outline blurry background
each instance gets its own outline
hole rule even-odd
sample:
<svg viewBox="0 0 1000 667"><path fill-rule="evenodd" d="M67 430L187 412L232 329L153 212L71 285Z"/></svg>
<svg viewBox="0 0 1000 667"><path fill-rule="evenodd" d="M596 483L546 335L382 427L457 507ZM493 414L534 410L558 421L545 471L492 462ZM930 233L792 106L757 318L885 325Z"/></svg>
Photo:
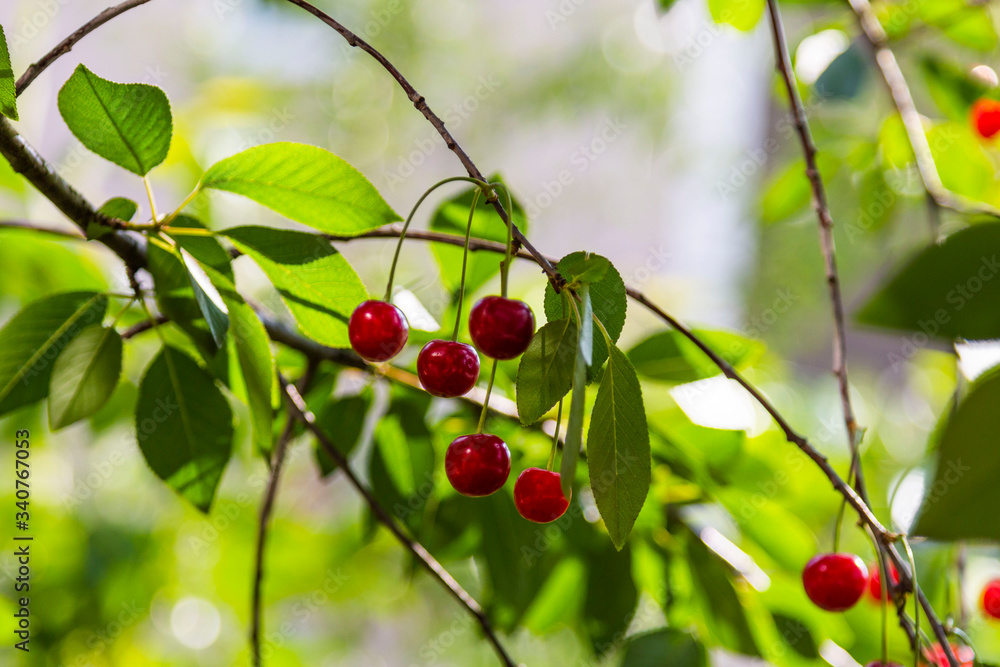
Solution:
<svg viewBox="0 0 1000 667"><path fill-rule="evenodd" d="M318 3L385 53L427 99L484 172L501 172L529 214L531 240L550 256L588 248L608 256L626 280L688 322L732 330L768 345L749 375L842 471L847 470L846 441L830 364L830 319L816 228L797 143L786 120L786 99L773 77L770 35L764 20L749 32L714 23L704 0L679 0L665 13L654 0L347 1ZM126 382L97 419L50 435L38 406L0 419L5 434L27 427L33 432L33 610L37 619L30 660L3 646L4 665L249 665L246 642L254 533L266 468L251 452L246 429L211 516L201 515L153 477L138 451L128 413L154 341L138 339L126 349ZM382 69L306 13L282 2L255 0L174 0L143 5L100 29L44 73L20 99L20 130L67 179L96 203L118 194L144 202L142 182L89 153L70 135L55 106L58 89L80 61L105 79L155 83L171 98L175 124L172 154L152 178L161 209L177 205L210 163L256 144L296 140L325 147L361 169L396 210L404 213L428 186L462 168ZM349 666L492 665L496 658L458 607L412 565L383 530L372 534L362 505L342 480L321 481L304 438L293 450L279 498L269 551L265 656L271 665ZM787 3L785 20L829 185L847 304L857 306L897 261L932 238L923 197L899 124L842 3ZM761 578L743 571L739 591L762 605L787 604L813 630L816 645L762 646L762 658L781 664L851 661L830 646L846 647L861 662L876 658L878 606L868 600L846 616L816 616L799 590L795 569L816 550L829 550L838 496L792 452L748 398L716 380L646 390L652 423L691 422L683 433L699 449L699 426L743 431L739 469L730 478L739 491L727 513L714 503L692 504L686 522L719 530L758 560ZM906 338L851 329L848 348L860 422L867 428L865 461L876 511L905 530L922 494L927 437L960 379L954 353ZM977 8L955 28L902 30L897 48L921 108L947 140L937 150L950 187L974 198L999 204L995 151L972 138L961 110L935 90L929 55L987 79L997 63L996 34L988 9ZM529 665L618 664L615 650L595 650L594 598L581 599L583 584L615 594L616 580L568 561L520 606L521 626L506 639L511 651ZM0 230L0 321L42 294L74 287L127 288L121 265L104 249ZM4 0L0 14L17 74L107 4L97 0ZM663 624L665 597L685 602L690 581L672 571L653 540L632 549L634 631ZM1000 571L995 547L969 547L964 587L949 584L953 549L922 544L918 555L936 574L923 582L946 611L973 606L982 582ZM428 246L406 245L398 283L416 295L434 321L449 327L449 296ZM1 217L60 223L61 215L2 164L0 168ZM215 227L284 222L245 199L217 194L196 201L197 214ZM393 244L362 240L341 247L374 294L385 284ZM453 545L438 555L477 598L489 595L479 561ZM741 538L730 513L763 493L767 504L756 541ZM534 266L521 264L513 274L514 291L541 313L544 282ZM623 339L626 348L661 327L632 304ZM984 658L1000 661L999 629L981 621L972 630ZM511 448L545 460L544 437L510 429ZM12 614L10 542L4 547L0 617ZM674 478L661 499L689 503L700 494ZM870 549L848 521L843 542L870 562ZM430 436L440 453L459 426L444 421ZM254 267L240 265L241 281L265 283ZM783 470L792 480L773 492L765 484ZM529 531L528 543L563 539ZM344 372L336 391L360 380ZM12 504L11 484L3 483L0 499ZM0 450L12 460L7 434Z"/></svg>

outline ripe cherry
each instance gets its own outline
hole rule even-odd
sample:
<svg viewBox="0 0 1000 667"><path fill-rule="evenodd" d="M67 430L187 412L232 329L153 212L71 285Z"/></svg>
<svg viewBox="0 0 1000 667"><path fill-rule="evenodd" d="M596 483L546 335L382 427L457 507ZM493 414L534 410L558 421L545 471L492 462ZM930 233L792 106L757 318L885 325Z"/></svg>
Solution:
<svg viewBox="0 0 1000 667"><path fill-rule="evenodd" d="M470 335L477 348L486 356L494 359L505 360L513 359L523 353L529 345L535 330L535 319L530 307L522 301L496 296L488 296L479 300L470 311L469 320Z"/></svg>
<svg viewBox="0 0 1000 667"><path fill-rule="evenodd" d="M970 117L973 127L980 136L986 139L990 139L1000 131L1000 101L984 98L977 101L972 107L970 113Z"/></svg>
<svg viewBox="0 0 1000 667"><path fill-rule="evenodd" d="M843 611L853 606L861 597L868 582L868 573L864 564L858 556L851 554L835 553L816 555L805 567L802 577L805 590L811 601L819 607L828 611Z"/></svg>
<svg viewBox="0 0 1000 667"><path fill-rule="evenodd" d="M871 573L871 577L869 581L869 595L876 601L880 601L884 599L882 588L880 569L877 563L873 563L870 568ZM899 574L894 564L889 563L890 580L894 586L899 583Z"/></svg>
<svg viewBox="0 0 1000 667"><path fill-rule="evenodd" d="M486 434L473 434L458 437L450 445L446 453L445 468L447 476L452 485L460 494L475 497L490 495L503 487L509 476L511 465L511 459L509 449L502 439L494 435Z"/></svg>
<svg viewBox="0 0 1000 667"><path fill-rule="evenodd" d="M516 506L522 517L537 523L548 523L557 519L566 512L569 502L562 493L561 487L560 474L539 468L527 468L520 475L515 483L514 498Z"/></svg>
<svg viewBox="0 0 1000 667"><path fill-rule="evenodd" d="M969 647L964 645L960 646L951 643L952 649L961 666L962 667L973 667L975 659L974 651ZM945 652L940 644L935 644L929 649L928 653L934 667L950 667L949 661Z"/></svg>
<svg viewBox="0 0 1000 667"><path fill-rule="evenodd" d="M987 583L984 589L981 600L981 605L984 612L989 616L996 619L1000 619L1000 579L994 579Z"/></svg>
<svg viewBox="0 0 1000 667"><path fill-rule="evenodd" d="M352 347L359 356L371 362L383 362L395 356L404 346L408 337L408 322L400 309L388 302L376 300L369 300L360 304L351 315L348 326L349 339Z"/></svg>
<svg viewBox="0 0 1000 667"><path fill-rule="evenodd" d="M450 398L462 396L472 389L478 379L480 368L479 356L471 345L453 341L433 340L425 345L418 355L417 366L418 376L422 385L427 392L436 396Z"/></svg>
<svg viewBox="0 0 1000 667"><path fill-rule="evenodd" d="M876 660L866 664L865 667L902 667L899 664L891 661L887 662L883 662L880 660Z"/></svg>

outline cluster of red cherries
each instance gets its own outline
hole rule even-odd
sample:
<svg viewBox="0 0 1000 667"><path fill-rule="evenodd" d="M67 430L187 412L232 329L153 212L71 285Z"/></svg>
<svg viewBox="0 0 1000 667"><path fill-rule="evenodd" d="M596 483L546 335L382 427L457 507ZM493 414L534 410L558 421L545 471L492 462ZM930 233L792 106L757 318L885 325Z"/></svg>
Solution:
<svg viewBox="0 0 1000 667"><path fill-rule="evenodd" d="M509 360L518 357L527 349L535 330L535 318L529 306L522 301L498 296L486 296L476 303L469 313L469 332L475 346L453 340L432 340L421 349L417 361L418 377L424 389L436 397L455 398L468 393L475 385L480 375L480 360L477 350L493 360ZM462 495L473 497L488 496L503 487L509 477L511 466L510 452L505 442L495 435L480 432L458 437L449 445L445 459L445 470L450 483ZM362 303L354 311L349 321L349 339L355 353L371 362L385 362L400 352L408 339L408 322L400 309L386 301L370 300ZM514 498L517 509L524 518L537 523L548 523L564 515L569 503L561 491L560 473L533 467L524 470L515 483Z"/></svg>
<svg viewBox="0 0 1000 667"><path fill-rule="evenodd" d="M878 564L872 564L870 577L869 570L857 555L845 553L819 554L809 561L802 574L803 583L806 594L815 605L827 611L838 612L844 611L854 606L867 590L871 598L876 601L886 600ZM984 615L1000 620L1000 579L994 579L985 586L979 602ZM930 652L934 664L940 667L948 667L948 660L941 646L934 646ZM968 647L953 647L962 665L972 664L974 656ZM889 565L889 577L893 585L899 584L899 575L894 565ZM865 667L898 667L893 663L872 662Z"/></svg>

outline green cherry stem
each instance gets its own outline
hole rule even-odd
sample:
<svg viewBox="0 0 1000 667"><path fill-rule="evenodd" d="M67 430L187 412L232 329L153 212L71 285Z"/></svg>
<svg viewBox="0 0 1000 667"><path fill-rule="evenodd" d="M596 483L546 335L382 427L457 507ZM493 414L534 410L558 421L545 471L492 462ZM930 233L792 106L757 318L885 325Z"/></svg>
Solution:
<svg viewBox="0 0 1000 667"><path fill-rule="evenodd" d="M459 176L444 179L431 186L416 202L405 221L395 250L390 270L384 301L390 302L395 273L402 246L405 239L408 228L416 212L425 199L433 192L440 187L446 184L454 182L467 182L477 185L480 189L490 187L486 183L470 177Z"/></svg>
<svg viewBox="0 0 1000 667"><path fill-rule="evenodd" d="M546 470L551 471L553 470L556 454L558 446L563 408L564 399L561 398L558 403L556 420L549 459L547 465Z"/></svg>
<svg viewBox="0 0 1000 667"><path fill-rule="evenodd" d="M473 196L465 237L464 246L461 278L458 297L455 328L453 334L452 341L457 341L458 335L460 328L465 286L472 225L481 190L476 190Z"/></svg>
<svg viewBox="0 0 1000 667"><path fill-rule="evenodd" d="M494 360L492 366L490 377L480 416L476 433L481 434L483 433L485 426L489 403L490 398L494 383L498 365L498 360Z"/></svg>

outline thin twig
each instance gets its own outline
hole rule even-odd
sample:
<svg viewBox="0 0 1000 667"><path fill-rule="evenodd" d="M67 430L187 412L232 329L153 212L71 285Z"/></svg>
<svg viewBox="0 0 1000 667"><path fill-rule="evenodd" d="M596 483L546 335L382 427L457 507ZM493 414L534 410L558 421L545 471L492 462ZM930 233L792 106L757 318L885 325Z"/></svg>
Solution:
<svg viewBox="0 0 1000 667"><path fill-rule="evenodd" d="M836 262L833 235L833 220L830 214L822 178L816 164L816 149L796 82L777 0L767 0L773 35L776 68L781 76L787 92L795 126L802 146L813 195L813 204L819 220L821 243L834 318L834 352L833 369L838 378L845 421L852 450L852 460L856 462L853 471L856 476L856 486L861 504L871 512L865 488L860 461L855 449L859 447L858 430L850 399L846 360L845 320L842 296ZM926 597L916 584L908 563L903 567L903 561L893 544L897 536L890 536L887 531L867 522L878 537L879 549L885 549L896 563L901 575L912 589L918 601L926 609L926 614L940 641L952 667L960 667L948 642L946 630L937 618Z"/></svg>
<svg viewBox="0 0 1000 667"><path fill-rule="evenodd" d="M251 643L254 667L261 667L260 636L262 628L261 617L262 595L262 586L264 571L264 555L269 524L288 445L294 431L295 419L290 416L276 444L271 470L261 507L259 516L256 546L252 600Z"/></svg>
<svg viewBox="0 0 1000 667"><path fill-rule="evenodd" d="M358 48L371 56L386 70L405 92L407 97L442 137L446 146L458 157L469 176L481 181L487 180L483 174L445 126L444 122L428 105L426 100L385 56L363 39L332 17L305 0L286 0L292 4L297 6L312 14L340 34L350 46ZM514 223L495 192L489 192L487 199L494 207L505 224L510 226L517 245L522 246L532 255L545 273L556 291L560 291L565 282L553 264L535 248Z"/></svg>
<svg viewBox="0 0 1000 667"><path fill-rule="evenodd" d="M299 392L279 375L279 380L289 404L289 410L316 438L322 448L338 465L350 482L367 503L374 517L387 528L394 536L450 593L470 614L474 616L505 667L516 667L517 663L507 654L483 609L427 550L421 544L410 537L401 529L395 520L381 505L371 492L353 472L346 457L336 448L318 425L314 416L309 410Z"/></svg>
<svg viewBox="0 0 1000 667"><path fill-rule="evenodd" d="M71 50L75 44L88 34L117 16L133 8L146 3L151 0L128 0L117 5L107 8L70 35L40 59L28 67L16 83L16 95L20 96L29 85L48 67L57 59Z"/></svg>
<svg viewBox="0 0 1000 667"><path fill-rule="evenodd" d="M78 229L64 227L52 224L42 223L20 220L0 220L0 227L31 230L68 238L80 240L86 240L86 235Z"/></svg>

